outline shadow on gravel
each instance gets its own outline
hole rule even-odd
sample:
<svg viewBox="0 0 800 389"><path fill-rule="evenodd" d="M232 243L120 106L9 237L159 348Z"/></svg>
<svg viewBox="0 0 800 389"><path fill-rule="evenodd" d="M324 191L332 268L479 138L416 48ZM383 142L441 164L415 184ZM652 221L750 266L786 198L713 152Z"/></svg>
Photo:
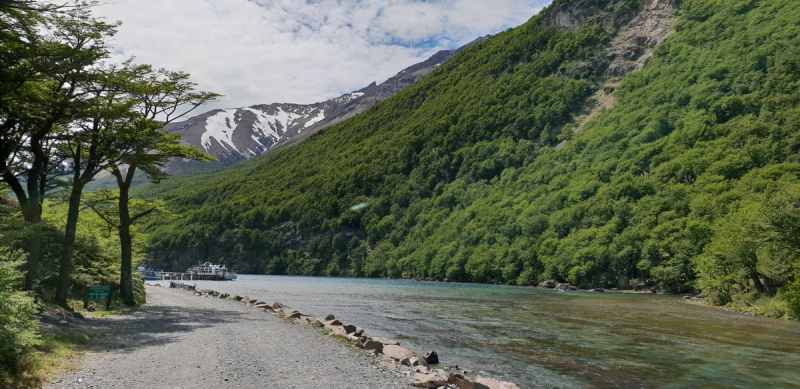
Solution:
<svg viewBox="0 0 800 389"><path fill-rule="evenodd" d="M133 315L108 319L87 319L82 323L75 325L70 329L82 331L95 335L96 342L92 342L91 348L100 351L113 349L125 352L131 352L151 346L171 343L180 341L180 334L189 333L199 329L212 327L229 322L239 322L258 321L244 316L241 312L208 308L202 308L179 306L160 305L156 306L145 306Z"/></svg>

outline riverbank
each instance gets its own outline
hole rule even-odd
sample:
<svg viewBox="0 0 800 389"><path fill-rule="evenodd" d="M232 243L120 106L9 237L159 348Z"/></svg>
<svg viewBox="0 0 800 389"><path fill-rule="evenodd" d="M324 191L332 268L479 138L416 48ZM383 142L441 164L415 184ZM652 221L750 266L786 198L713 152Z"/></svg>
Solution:
<svg viewBox="0 0 800 389"><path fill-rule="evenodd" d="M116 319L113 324L113 333L90 345L88 351L80 360L81 370L72 371L44 386L48 388L252 388L258 387L313 388L409 388L408 383L379 365L382 361L356 349L343 347L339 341L323 333L225 299L213 298L198 298L188 292L147 286L148 303L132 315Z"/></svg>
<svg viewBox="0 0 800 389"><path fill-rule="evenodd" d="M368 356L380 357L383 361L380 366L391 370L399 377L407 376L412 386L422 388L437 388L444 387L458 389L518 389L515 384L481 376L477 372L460 370L457 364L444 368L439 368L439 360L436 351L429 352L424 355L416 355L411 351L401 346L397 341L383 337L367 336L366 330L351 324L343 323L332 314L328 314L324 319L318 319L314 315L302 313L279 302L271 304L241 295L232 296L214 290L197 288L195 284L189 284L181 282L170 282L168 286L172 289L186 290L199 297L225 299L239 302L250 308L263 311L284 319L290 320L294 323L324 329L328 334L362 350Z"/></svg>

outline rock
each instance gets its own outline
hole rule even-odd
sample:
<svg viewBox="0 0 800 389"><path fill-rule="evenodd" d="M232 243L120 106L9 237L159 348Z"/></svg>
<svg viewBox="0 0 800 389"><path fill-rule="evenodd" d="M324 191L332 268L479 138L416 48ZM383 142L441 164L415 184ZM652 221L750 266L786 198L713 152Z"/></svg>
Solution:
<svg viewBox="0 0 800 389"><path fill-rule="evenodd" d="M448 378L448 382L457 386L461 389L489 389L489 387L484 384L476 382L468 378L461 374L455 373L451 373Z"/></svg>
<svg viewBox="0 0 800 389"><path fill-rule="evenodd" d="M324 320L327 321L329 321L336 320L335 316L332 314L330 314L326 316Z"/></svg>
<svg viewBox="0 0 800 389"><path fill-rule="evenodd" d="M384 344L375 340L371 338L367 338L367 339L360 342L355 345L358 347L363 348L367 350L374 350L378 353L382 353L383 352Z"/></svg>
<svg viewBox="0 0 800 389"><path fill-rule="evenodd" d="M347 333L348 334L355 333L357 329L357 327L353 325L348 325L344 324L343 327Z"/></svg>
<svg viewBox="0 0 800 389"><path fill-rule="evenodd" d="M409 366L415 366L426 365L426 364L425 360L417 357L410 357L412 358L405 359L400 362L403 364Z"/></svg>
<svg viewBox="0 0 800 389"><path fill-rule="evenodd" d="M369 350L364 350L364 352L366 355L373 356L377 356L377 350L371 349Z"/></svg>
<svg viewBox="0 0 800 389"><path fill-rule="evenodd" d="M357 327L355 332L354 333L355 336L361 337L364 333L365 330L363 328Z"/></svg>
<svg viewBox="0 0 800 389"><path fill-rule="evenodd" d="M385 345L395 345L399 346L399 343L393 340L387 339L389 338L378 337L374 337L370 339L383 343Z"/></svg>
<svg viewBox="0 0 800 389"><path fill-rule="evenodd" d="M599 289L593 289L590 291L595 292L605 292L605 290L601 289L597 288Z"/></svg>
<svg viewBox="0 0 800 389"><path fill-rule="evenodd" d="M259 301L255 299L251 299L253 300L249 300L248 303L251 304L255 304Z"/></svg>
<svg viewBox="0 0 800 389"><path fill-rule="evenodd" d="M337 335L345 337L347 336L347 332L345 330L342 326L325 326L332 331L331 335Z"/></svg>
<svg viewBox="0 0 800 389"><path fill-rule="evenodd" d="M484 385L490 389L517 389L516 385L512 383L482 377L479 375L474 382Z"/></svg>
<svg viewBox="0 0 800 389"><path fill-rule="evenodd" d="M306 315L299 312L295 311L284 316L287 318L294 319L299 318Z"/></svg>
<svg viewBox="0 0 800 389"><path fill-rule="evenodd" d="M413 353L407 349L396 345L384 345L382 352L387 356L396 360L401 361L405 359L409 359L413 357Z"/></svg>
<svg viewBox="0 0 800 389"><path fill-rule="evenodd" d="M335 320L325 320L321 321L322 324L327 327L330 326L339 326L343 324L337 319L333 319Z"/></svg>
<svg viewBox="0 0 800 389"><path fill-rule="evenodd" d="M355 343L358 342L362 341L362 338L354 335L355 334L349 334L345 336L347 337L347 339Z"/></svg>
<svg viewBox="0 0 800 389"><path fill-rule="evenodd" d="M264 303L257 303L259 304L255 304L252 308L256 308L263 309L269 307L271 310L271 308L268 304Z"/></svg>
<svg viewBox="0 0 800 389"><path fill-rule="evenodd" d="M430 373L430 369L426 366L416 366L413 371L424 374L428 374Z"/></svg>
<svg viewBox="0 0 800 389"><path fill-rule="evenodd" d="M386 361L388 362L383 362L379 365L382 367L393 369L396 369L397 367L395 363L391 361Z"/></svg>
<svg viewBox="0 0 800 389"><path fill-rule="evenodd" d="M554 288L556 284L551 281L544 281L537 286L540 288Z"/></svg>
<svg viewBox="0 0 800 389"><path fill-rule="evenodd" d="M434 351L431 352L427 353L426 353L424 357L425 362L428 364L438 364L439 362L438 354Z"/></svg>
<svg viewBox="0 0 800 389"><path fill-rule="evenodd" d="M279 302L275 302L272 306L272 307L274 310L278 310L285 307L286 306Z"/></svg>
<svg viewBox="0 0 800 389"><path fill-rule="evenodd" d="M448 384L447 379L433 373L429 374L415 374L415 382L412 383L412 386L422 388L437 388L441 386L447 386Z"/></svg>

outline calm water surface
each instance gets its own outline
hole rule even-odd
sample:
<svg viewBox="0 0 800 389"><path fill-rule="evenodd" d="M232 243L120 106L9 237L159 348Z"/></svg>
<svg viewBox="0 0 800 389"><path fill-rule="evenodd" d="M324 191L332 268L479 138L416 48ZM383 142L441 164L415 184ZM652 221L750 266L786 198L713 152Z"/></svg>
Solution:
<svg viewBox="0 0 800 389"><path fill-rule="evenodd" d="M711 308L687 303L679 296L604 293L560 292L519 287L388 280L241 275L233 282L196 281L199 287L234 294L241 294L271 303L277 301L318 317L333 313L341 320L367 329L367 335L391 337L416 353L436 350L443 365L453 365L517 383L521 388L644 387L678 388L691 387L800 387L800 323L721 312Z"/></svg>

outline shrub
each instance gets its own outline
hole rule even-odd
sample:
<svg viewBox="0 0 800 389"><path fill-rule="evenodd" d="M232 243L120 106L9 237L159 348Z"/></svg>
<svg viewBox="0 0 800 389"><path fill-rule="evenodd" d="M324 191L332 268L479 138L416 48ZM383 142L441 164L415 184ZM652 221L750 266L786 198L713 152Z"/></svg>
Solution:
<svg viewBox="0 0 800 389"><path fill-rule="evenodd" d="M36 310L36 305L33 298L24 292L20 291L20 281L25 275L17 269L24 264L24 256L21 252L13 251L7 248L0 248L0 376L4 376L14 372L16 365L22 358L26 348L39 344L40 338L36 331L38 330L38 321L35 316Z"/></svg>

